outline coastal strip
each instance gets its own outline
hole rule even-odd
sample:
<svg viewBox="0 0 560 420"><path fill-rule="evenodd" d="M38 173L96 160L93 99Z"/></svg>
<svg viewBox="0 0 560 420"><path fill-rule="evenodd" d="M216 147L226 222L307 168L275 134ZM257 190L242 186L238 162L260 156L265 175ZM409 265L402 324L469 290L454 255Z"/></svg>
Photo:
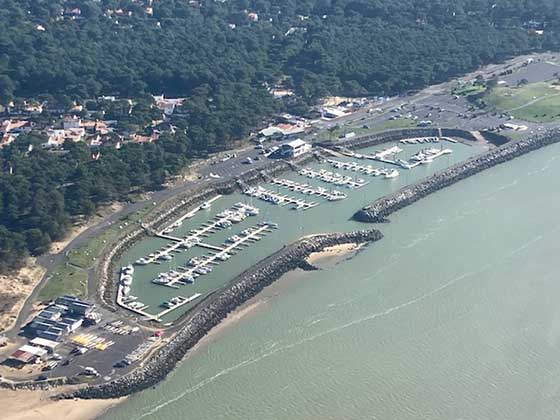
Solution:
<svg viewBox="0 0 560 420"><path fill-rule="evenodd" d="M181 329L170 341L139 368L113 381L102 384L89 386L75 391L60 394L55 398L64 399L74 398L91 399L101 399L122 397L152 387L165 378L183 358L210 330L216 326L238 307L261 292L264 288L277 280L284 274L301 266L306 266L308 257L312 254L337 245L346 244L367 244L380 240L384 236L377 230L372 229L343 233L333 233L309 236L283 248L274 254L264 259L234 279L226 286L215 292L194 308L187 316Z"/></svg>
<svg viewBox="0 0 560 420"><path fill-rule="evenodd" d="M508 143L455 165L424 180L401 189L392 194L379 199L355 213L353 217L356 221L378 223L387 222L387 217L394 212L415 202L437 191L466 178L530 152L560 141L560 130L554 130L526 139Z"/></svg>

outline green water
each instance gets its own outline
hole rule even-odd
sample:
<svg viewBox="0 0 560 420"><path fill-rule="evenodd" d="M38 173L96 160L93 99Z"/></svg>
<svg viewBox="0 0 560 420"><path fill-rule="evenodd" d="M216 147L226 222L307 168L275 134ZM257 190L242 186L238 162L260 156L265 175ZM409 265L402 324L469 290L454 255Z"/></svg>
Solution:
<svg viewBox="0 0 560 420"><path fill-rule="evenodd" d="M386 237L349 260L318 272L306 273L290 279L281 292L274 292L264 305L220 333L181 363L168 379L154 389L138 394L105 415L104 419L194 419L198 420L331 419L430 419L539 420L560 418L560 284L558 256L560 252L560 197L558 190L560 175L560 144L504 164L439 192L391 216L392 223L380 227ZM319 213L324 218L325 230L355 226Z"/></svg>
<svg viewBox="0 0 560 420"><path fill-rule="evenodd" d="M193 248L175 255L172 261L136 267L131 294L138 297L140 301L149 305L147 312L155 314L162 310L161 303L176 295L190 296L195 293L208 294L248 268L255 263L279 249L283 245L294 241L304 235L329 231L353 230L358 225L348 220L354 212L373 199L387 194L409 183L413 182L481 151L480 147L470 147L460 144L442 143L444 147L453 149L454 153L441 158L429 165L422 165L410 171L400 170L401 175L397 178L387 179L359 174L350 171L336 170L328 164L316 164L308 166L317 170L322 168L371 181L365 187L355 190L334 186L315 179L309 179L294 173L283 174L281 177L316 186L337 189L348 194L348 199L336 202L331 202L316 196L307 196L273 185L262 185L271 190L302 199L321 202L320 206L304 211L296 211L287 206L281 207L239 194L222 197L212 205L211 209L199 212L170 234L179 237L186 236L191 229L199 227L220 212L238 202L244 202L260 208L259 216L246 218L243 222L210 235L204 242L213 245L222 245L226 239L251 226L263 221L278 222L279 228L266 236L256 244L242 251L226 262L222 262L208 275L199 277L194 285L181 286L178 290L150 283L161 272L168 271L184 265L194 256L209 255L209 251L198 248ZM169 242L162 239L149 239L139 243L122 257L121 265L126 265L161 248ZM421 145L402 146L401 158L408 158L426 145ZM193 302L167 315L163 321L173 321L197 302ZM382 167L373 161L359 161L364 165L370 164L375 167ZM337 160L352 161L348 157ZM363 149L367 152L375 149Z"/></svg>

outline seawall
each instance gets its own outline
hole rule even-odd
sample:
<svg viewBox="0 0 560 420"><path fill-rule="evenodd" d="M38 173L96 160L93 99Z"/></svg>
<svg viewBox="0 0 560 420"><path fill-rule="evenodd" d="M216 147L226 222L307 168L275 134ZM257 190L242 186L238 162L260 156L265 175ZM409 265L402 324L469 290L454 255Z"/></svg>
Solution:
<svg viewBox="0 0 560 420"><path fill-rule="evenodd" d="M389 215L396 211L413 203L430 194L466 178L530 152L560 141L560 130L556 130L515 142L511 142L451 167L415 184L403 188L392 194L379 199L354 214L353 219L364 222L386 222Z"/></svg>
<svg viewBox="0 0 560 420"><path fill-rule="evenodd" d="M311 253L320 251L331 246L348 243L371 243L379 240L384 236L377 230L364 230L355 232L318 235L304 238L284 248L260 262L237 277L224 287L196 306L186 319L180 331L161 349L157 352L139 368L111 382L92 386L59 395L59 398L111 398L125 396L151 387L164 379L167 375L194 345L231 312L289 271L301 265Z"/></svg>

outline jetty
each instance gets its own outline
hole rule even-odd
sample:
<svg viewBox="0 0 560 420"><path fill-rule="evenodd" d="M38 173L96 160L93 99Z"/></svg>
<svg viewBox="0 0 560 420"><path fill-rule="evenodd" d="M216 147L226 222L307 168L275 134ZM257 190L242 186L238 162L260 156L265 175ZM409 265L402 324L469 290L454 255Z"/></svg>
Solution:
<svg viewBox="0 0 560 420"><path fill-rule="evenodd" d="M243 192L244 194L276 205L283 206L290 204L292 204L294 209L298 209L307 210L311 208L315 207L320 204L317 202L308 201L289 196L266 189L262 187L258 186L259 187L249 187L244 189Z"/></svg>
<svg viewBox="0 0 560 420"><path fill-rule="evenodd" d="M241 203L237 203L231 208L220 213L213 219L205 223L198 228L191 230L188 235L181 237L172 236L163 232L159 233L155 233L155 236L170 241L170 244L159 250L137 260L134 264L141 265L146 265L162 261L168 261L172 259L174 253L197 246L204 248L212 248L212 245L203 243L203 239L220 229L226 228L235 223L239 223L249 216L256 216L259 212L257 208Z"/></svg>
<svg viewBox="0 0 560 420"><path fill-rule="evenodd" d="M341 200L339 199L347 198L345 194L338 191L330 191L324 188L320 187L314 187L310 185L306 184L299 183L288 179L279 179L275 178L271 180L272 184L291 190L291 191L309 195L316 195L325 198L330 201Z"/></svg>
<svg viewBox="0 0 560 420"><path fill-rule="evenodd" d="M177 284L184 284L193 283L195 278L201 275L211 272L210 264L219 264L220 261L224 261L236 254L239 249L261 239L261 235L269 232L276 226L269 222L262 222L261 224L244 230L241 234L235 235L227 240L223 247L219 247L217 252L209 256L194 258L189 261L190 267L182 269L184 271L172 271L168 273L161 273L159 279L153 281L154 284L174 288L178 288Z"/></svg>
<svg viewBox="0 0 560 420"><path fill-rule="evenodd" d="M302 176L313 179L317 179L322 181L326 183L333 184L339 186L344 186L353 189L357 189L362 187L370 183L362 179L358 179L356 180L349 176L347 176L336 173L329 172L324 169L317 171L311 169L303 168L298 173Z"/></svg>

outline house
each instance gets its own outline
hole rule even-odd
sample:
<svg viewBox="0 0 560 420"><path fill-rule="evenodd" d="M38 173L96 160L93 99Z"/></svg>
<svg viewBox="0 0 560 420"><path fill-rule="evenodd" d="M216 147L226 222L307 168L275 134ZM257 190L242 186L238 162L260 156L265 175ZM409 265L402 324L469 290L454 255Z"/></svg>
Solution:
<svg viewBox="0 0 560 420"><path fill-rule="evenodd" d="M63 128L65 129L69 129L80 128L82 125L82 121L79 117L75 116L65 116L63 122Z"/></svg>
<svg viewBox="0 0 560 420"><path fill-rule="evenodd" d="M164 112L165 115L169 116L173 114L177 108L181 106L187 98L165 98L163 94L159 96L154 96L155 103L158 108L159 109Z"/></svg>
<svg viewBox="0 0 560 420"><path fill-rule="evenodd" d="M248 14L247 12L247 17L250 22L258 22L259 18L257 13L253 12L249 12Z"/></svg>

